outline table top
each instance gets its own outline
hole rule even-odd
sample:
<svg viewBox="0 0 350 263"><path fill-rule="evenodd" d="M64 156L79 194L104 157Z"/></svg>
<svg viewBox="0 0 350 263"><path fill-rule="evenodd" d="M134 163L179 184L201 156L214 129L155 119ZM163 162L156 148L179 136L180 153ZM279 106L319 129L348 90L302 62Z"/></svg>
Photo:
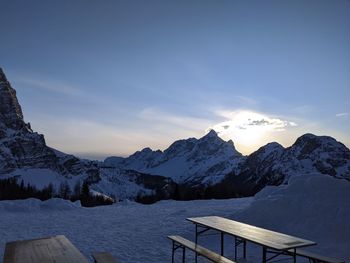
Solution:
<svg viewBox="0 0 350 263"><path fill-rule="evenodd" d="M19 241L9 242L6 244L3 263L35 263L39 262L52 263L88 263L87 259L83 256L75 246L63 235L61 235L52 237L36 239Z"/></svg>
<svg viewBox="0 0 350 263"><path fill-rule="evenodd" d="M309 246L317 244L315 242L303 239L285 234L250 225L221 217L215 216L205 216L207 217L202 217L186 218L191 222L223 232L227 234L233 235L258 244L271 248L278 250L285 250Z"/></svg>

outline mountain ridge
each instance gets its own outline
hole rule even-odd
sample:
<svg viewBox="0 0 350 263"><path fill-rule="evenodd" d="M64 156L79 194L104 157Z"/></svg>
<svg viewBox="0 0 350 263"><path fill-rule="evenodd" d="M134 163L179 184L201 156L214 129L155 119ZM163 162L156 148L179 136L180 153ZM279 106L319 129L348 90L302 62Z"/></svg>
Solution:
<svg viewBox="0 0 350 263"><path fill-rule="evenodd" d="M223 198L252 195L267 185L276 185L287 182L290 177L299 174L318 172L350 181L350 150L343 144L328 136L317 136L309 133L301 136L289 147L284 147L276 142L269 143L246 157L237 151L232 141L223 141L213 129L202 137L177 140L163 151L154 151L147 147L125 158L121 157L110 157L101 162L80 159L71 154L66 154L47 146L43 135L37 133L32 130L29 123L24 122L22 110L14 89L0 68L0 179L14 176L20 179L25 178L29 183L37 184L38 174L48 174L47 178L57 183L64 181L68 181L72 184L78 181L87 181L91 186L93 190L106 194L113 194L123 199L127 198L150 202L167 198L182 199L213 198Z"/></svg>

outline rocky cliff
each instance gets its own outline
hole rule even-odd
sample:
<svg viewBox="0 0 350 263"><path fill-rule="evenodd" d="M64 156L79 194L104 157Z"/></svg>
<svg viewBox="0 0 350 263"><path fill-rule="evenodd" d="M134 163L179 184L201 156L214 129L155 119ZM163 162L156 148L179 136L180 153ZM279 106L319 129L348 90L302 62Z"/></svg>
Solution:
<svg viewBox="0 0 350 263"><path fill-rule="evenodd" d="M72 155L66 154L47 146L43 135L37 133L32 130L29 123L25 123L23 116L22 110L17 98L16 93L1 68L0 71L0 179L11 176L15 176L21 179L25 178L25 181L40 188L43 186L43 182L52 183L57 187L63 181L68 181L72 188L77 181L81 182L85 180L90 184L92 189L108 194L112 193L116 195L120 198L139 198L146 202L168 198L174 193L175 186L171 179L160 176L150 175L127 169L122 169L114 168L108 169L96 161L83 160Z"/></svg>

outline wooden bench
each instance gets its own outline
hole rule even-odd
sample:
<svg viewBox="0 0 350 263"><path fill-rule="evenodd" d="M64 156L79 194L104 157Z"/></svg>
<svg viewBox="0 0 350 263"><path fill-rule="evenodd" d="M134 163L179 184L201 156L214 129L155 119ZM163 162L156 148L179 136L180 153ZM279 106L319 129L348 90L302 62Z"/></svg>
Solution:
<svg viewBox="0 0 350 263"><path fill-rule="evenodd" d="M320 255L313 252L306 251L301 249L296 249L296 255L307 258L309 259L310 263L345 263L345 261L332 258L325 256ZM290 253L294 253L294 251L293 250L289 250Z"/></svg>
<svg viewBox="0 0 350 263"><path fill-rule="evenodd" d="M180 236L172 235L173 236L168 236L169 239L173 241L172 260L173 263L174 261L174 253L177 248L182 248L183 250L183 257L182 261L185 262L185 248L187 248L204 257L208 259L213 262L220 263L236 263L214 252L199 245Z"/></svg>
<svg viewBox="0 0 350 263"><path fill-rule="evenodd" d="M92 254L95 263L118 263L118 262L110 253L106 252L95 252Z"/></svg>

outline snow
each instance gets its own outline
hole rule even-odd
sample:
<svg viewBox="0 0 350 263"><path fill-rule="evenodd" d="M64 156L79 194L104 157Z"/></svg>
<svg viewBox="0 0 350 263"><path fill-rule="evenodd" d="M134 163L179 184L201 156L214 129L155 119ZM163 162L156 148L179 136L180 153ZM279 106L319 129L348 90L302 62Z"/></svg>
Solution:
<svg viewBox="0 0 350 263"><path fill-rule="evenodd" d="M0 258L6 242L14 240L35 238L62 234L67 236L83 254L89 257L93 251L109 251L122 262L169 262L171 254L171 245L166 236L172 234L178 234L190 239L194 240L194 226L185 219L189 217L215 215L233 219L315 241L319 244L309 249L333 257L350 261L350 228L349 224L350 214L350 184L347 180L336 179L329 176L312 174L294 177L289 180L289 184L276 187L267 187L252 198L219 200L175 201L162 201L152 205L143 205L128 201L121 202L111 206L91 208L82 208L79 204L57 199L42 202L32 199L17 201L0 201ZM219 235L200 237L200 243L219 252ZM261 247L249 243L248 248L248 262L256 262L261 260ZM226 256L233 257L232 237L226 237ZM187 253L189 262L193 261L193 253ZM200 258L200 262L207 262Z"/></svg>
<svg viewBox="0 0 350 263"><path fill-rule="evenodd" d="M0 201L0 213L2 214L6 212L25 213L30 213L48 210L53 211L51 210L57 211L74 210L81 207L80 201L72 202L58 198L53 198L49 200L43 201L37 199L31 198L26 200L6 201Z"/></svg>
<svg viewBox="0 0 350 263"><path fill-rule="evenodd" d="M110 168L108 169L101 169L101 179L98 183L91 186L91 189L101 193L104 193L108 195L113 195L122 200L127 199L131 199L135 197L140 194L153 194L152 190L144 188L143 185L138 184L133 181L129 176L125 175L123 171L118 168Z"/></svg>
<svg viewBox="0 0 350 263"><path fill-rule="evenodd" d="M326 175L312 174L308 174L290 178L288 185L278 187L274 186L267 187L255 196L255 200L250 207L240 213L233 214L232 218L251 224L292 235L294 235L317 242L317 246L308 248L310 251L314 251L324 255L332 255L341 259L348 261L350 260L350 227L349 223L350 215L350 183L343 179L335 179Z"/></svg>
<svg viewBox="0 0 350 263"><path fill-rule="evenodd" d="M22 179L25 185L28 184L35 186L38 189L42 189L52 183L55 189L57 190L62 182L68 181L67 182L72 190L77 181L81 178L77 176L66 176L68 177L63 176L57 172L50 169L30 168L24 168L22 169L17 169L7 176L3 176L2 178L11 177L17 177L19 183Z"/></svg>
<svg viewBox="0 0 350 263"><path fill-rule="evenodd" d="M147 169L145 172L147 172L151 174L162 175L166 174L166 176L172 178L175 182L179 182L183 181L184 176L186 175L189 169L189 164L186 159L186 156L179 156L169 160L168 161L161 164L154 168Z"/></svg>
<svg viewBox="0 0 350 263"><path fill-rule="evenodd" d="M143 149L126 158L116 157L109 157L104 160L103 165L136 171L149 174L165 176L170 178L177 183L181 183L188 182L192 180L201 181L206 184L214 184L219 182L226 175L237 167L239 163L246 159L238 152L237 152L232 141L227 142L218 137L215 131L212 130L200 139L190 138L186 140L178 140L171 145L163 152L159 150L154 152L149 148Z"/></svg>

